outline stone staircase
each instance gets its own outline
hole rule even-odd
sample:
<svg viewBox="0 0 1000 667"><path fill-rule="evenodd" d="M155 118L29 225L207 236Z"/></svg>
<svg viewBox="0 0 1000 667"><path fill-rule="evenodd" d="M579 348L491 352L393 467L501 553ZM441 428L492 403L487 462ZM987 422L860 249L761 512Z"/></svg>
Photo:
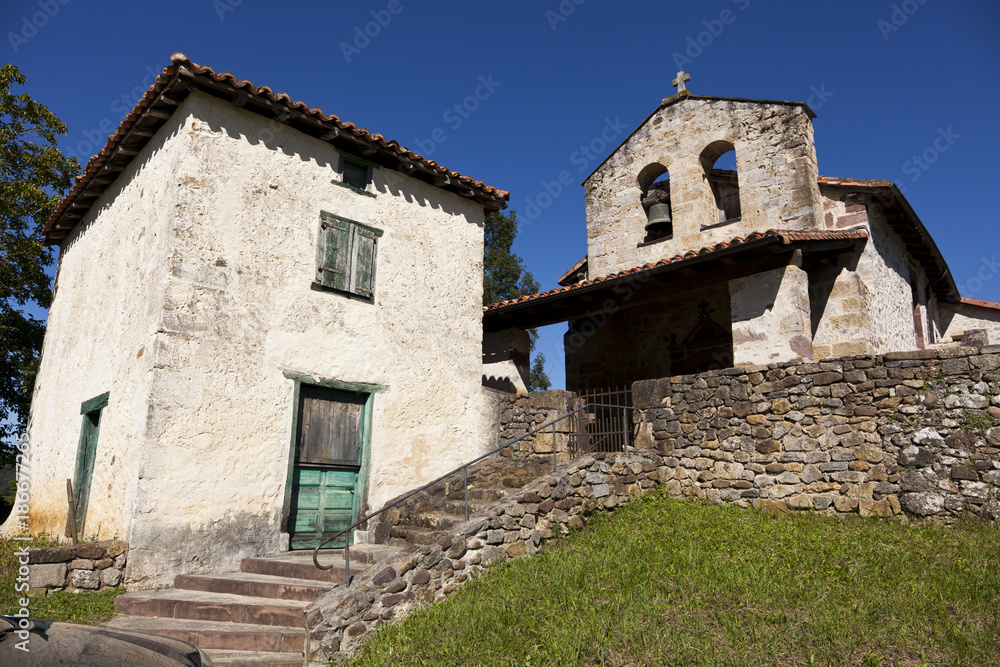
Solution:
<svg viewBox="0 0 1000 667"><path fill-rule="evenodd" d="M120 616L107 623L106 627L141 631L188 641L202 649L220 667L299 667L303 664L305 643L304 610L321 595L345 580L342 550L324 551L323 562L337 564L331 571L314 568L311 551L291 552L276 557L243 559L240 572L208 575L182 575L175 578L173 589L129 592L116 598L115 605ZM399 547L359 545L351 549L352 575L363 571L374 562L400 551Z"/></svg>
<svg viewBox="0 0 1000 667"><path fill-rule="evenodd" d="M381 521L374 529L375 543L402 547L433 543L442 532L465 520L465 510L463 476L460 472L430 487L384 513ZM488 459L469 470L468 477L469 516L520 490L525 485L552 470L551 459L532 457L514 458L508 450L503 450L504 456Z"/></svg>
<svg viewBox="0 0 1000 667"><path fill-rule="evenodd" d="M206 575L182 575L175 578L173 588L156 591L135 591L118 596L114 605L120 616L107 623L107 627L141 631L184 640L198 646L220 667L300 667L303 663L305 640L304 611L317 598L345 581L342 550L325 550L322 562L336 564L332 570L319 570L312 564L312 551L289 552L275 557L243 559L240 572ZM438 540L441 532L465 520L463 475L457 474L426 489L384 513L372 531L375 544L359 544L350 549L352 577L360 573L378 561ZM551 459L519 458L509 455L491 458L470 469L468 477L470 515L519 490L529 482L551 471Z"/></svg>

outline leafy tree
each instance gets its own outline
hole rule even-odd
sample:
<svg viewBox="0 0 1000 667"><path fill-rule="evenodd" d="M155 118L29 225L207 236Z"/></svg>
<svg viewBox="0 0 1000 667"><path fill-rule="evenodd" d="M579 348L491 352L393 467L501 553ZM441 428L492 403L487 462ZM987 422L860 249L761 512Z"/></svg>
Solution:
<svg viewBox="0 0 1000 667"><path fill-rule="evenodd" d="M68 128L50 110L23 92L17 93L10 89L14 86L24 86L26 79L15 66L7 64L0 71L0 407L7 418L0 426L0 440L8 440L25 429L45 326L44 322L24 312L25 307L35 306L47 310L51 301L51 280L44 271L52 262L52 252L42 241L41 226L54 209L79 167L76 159L64 157L56 147L57 137L66 134Z"/></svg>
<svg viewBox="0 0 1000 667"><path fill-rule="evenodd" d="M512 246L519 227L516 211L496 212L487 217L485 223L485 236L483 302L484 306L501 301L539 292L540 286L531 273L525 269L522 258L512 251ZM547 389L552 385L544 369L545 357L540 353L535 355L529 374L529 390ZM537 331L533 329L529 331L531 339L531 349L534 350L538 337Z"/></svg>
<svg viewBox="0 0 1000 667"><path fill-rule="evenodd" d="M524 268L522 257L512 252L512 246L519 227L516 211L505 213L501 211L493 213L486 218L485 226L484 278L483 289L483 305L487 306L497 302L539 292L540 286L532 274Z"/></svg>
<svg viewBox="0 0 1000 667"><path fill-rule="evenodd" d="M548 390L551 386L551 382L544 369L545 359L544 354L538 353L533 359L529 374L529 390L533 391L538 390Z"/></svg>

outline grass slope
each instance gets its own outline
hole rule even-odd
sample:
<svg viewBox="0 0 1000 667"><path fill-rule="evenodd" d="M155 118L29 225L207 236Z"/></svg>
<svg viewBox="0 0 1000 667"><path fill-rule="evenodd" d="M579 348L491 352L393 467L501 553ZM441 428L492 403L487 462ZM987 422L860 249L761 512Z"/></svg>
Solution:
<svg viewBox="0 0 1000 667"><path fill-rule="evenodd" d="M585 530L550 545L538 556L504 564L453 594L446 602L416 613L401 624L378 632L357 655L353 665L831 665L1000 665L1000 531L984 524L906 526L897 520L845 519L806 514L784 516L655 496L620 506L613 515L595 514Z"/></svg>
<svg viewBox="0 0 1000 667"><path fill-rule="evenodd" d="M114 598L123 591L116 590L97 592L82 592L78 593L60 592L44 595L30 596L29 613L31 618L39 619L97 625L115 616L114 605ZM15 614L20 608L19 599L25 597L25 593L16 591L19 563L15 551L23 547L26 543L0 539L0 614ZM43 537L26 544L30 546L52 546L51 542Z"/></svg>

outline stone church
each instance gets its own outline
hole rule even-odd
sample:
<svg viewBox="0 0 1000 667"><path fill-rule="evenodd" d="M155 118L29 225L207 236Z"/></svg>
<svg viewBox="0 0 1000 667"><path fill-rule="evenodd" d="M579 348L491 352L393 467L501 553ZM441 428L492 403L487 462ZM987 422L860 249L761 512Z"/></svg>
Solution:
<svg viewBox="0 0 1000 667"><path fill-rule="evenodd" d="M313 546L385 501L478 455L493 439L490 400L482 386L482 269L485 215L506 205L507 193L441 166L365 129L177 54L77 181L45 226L46 241L60 248L56 282L28 429L33 469L30 530L62 536L67 526L69 479L80 537L121 538L130 544L126 580L131 588L159 587L179 573L237 570L241 558Z"/></svg>
<svg viewBox="0 0 1000 667"><path fill-rule="evenodd" d="M588 255L563 276L560 288L481 308L484 217L507 206L508 193L447 169L363 128L177 54L77 181L45 226L46 240L61 250L28 431L32 452L31 532L127 540L129 588L160 588L178 574L234 571L242 558L311 547L397 495L439 476L495 444L497 396L483 384L518 389L528 369L526 328L566 321L567 389L583 389L726 366L884 352L933 345L975 328L1000 338L1000 305L961 298L939 250L899 190L889 182L819 177L809 108L804 103L697 96L684 89L662 103L586 180Z"/></svg>
<svg viewBox="0 0 1000 667"><path fill-rule="evenodd" d="M566 389L580 391L726 367L920 349L959 337L965 331L985 328L995 341L1000 339L1000 304L961 298L950 271L934 241L897 186L888 181L820 176L813 136L813 112L805 103L693 95L684 85L690 77L682 72L674 82L680 91L662 102L583 182L586 205L587 255L565 273L556 289L495 304L485 310L484 327L490 340L532 327L568 321L565 343Z"/></svg>

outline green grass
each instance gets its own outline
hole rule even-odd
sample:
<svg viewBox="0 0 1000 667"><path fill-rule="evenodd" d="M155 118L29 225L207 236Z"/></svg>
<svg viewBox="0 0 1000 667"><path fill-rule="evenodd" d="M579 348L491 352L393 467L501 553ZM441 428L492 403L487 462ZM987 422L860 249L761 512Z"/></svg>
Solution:
<svg viewBox="0 0 1000 667"><path fill-rule="evenodd" d="M381 629L360 651L353 665L866 665L999 665L1000 659L1000 535L997 528L977 523L907 526L896 520L836 518L807 514L784 516L656 496L619 507L612 517L597 513L586 529L550 545L538 556L504 564L453 594L445 603L417 612L397 626Z"/></svg>
<svg viewBox="0 0 1000 667"><path fill-rule="evenodd" d="M58 592L43 596L37 595L30 597L29 613L32 618L95 625L102 623L114 616L114 599L122 590L109 590L98 592L82 592L78 593ZM14 552L26 543L0 539L0 614L14 614L21 608L17 601L26 595L15 590L19 564ZM51 546L52 542L43 537L27 544L31 546Z"/></svg>

